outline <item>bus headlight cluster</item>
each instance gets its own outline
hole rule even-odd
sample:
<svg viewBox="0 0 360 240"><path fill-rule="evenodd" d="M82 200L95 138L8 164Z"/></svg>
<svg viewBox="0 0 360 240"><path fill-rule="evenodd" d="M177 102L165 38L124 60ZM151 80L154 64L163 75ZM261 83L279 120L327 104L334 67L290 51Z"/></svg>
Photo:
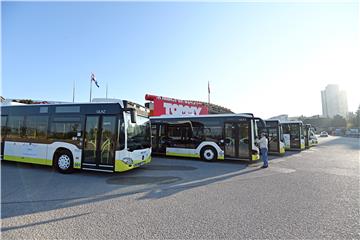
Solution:
<svg viewBox="0 0 360 240"><path fill-rule="evenodd" d="M124 157L122 161L126 164L130 165L133 164L133 160L131 158L127 157L125 157L125 159Z"/></svg>

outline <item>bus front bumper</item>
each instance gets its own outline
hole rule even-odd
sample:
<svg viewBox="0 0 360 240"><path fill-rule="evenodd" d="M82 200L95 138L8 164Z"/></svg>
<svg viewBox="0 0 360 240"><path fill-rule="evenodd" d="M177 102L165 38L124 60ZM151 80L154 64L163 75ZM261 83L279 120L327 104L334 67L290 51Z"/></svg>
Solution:
<svg viewBox="0 0 360 240"><path fill-rule="evenodd" d="M141 160L133 160L135 161L131 164L127 164L121 160L115 160L115 172L122 172L130 170L141 166L147 164L151 162L151 155L146 158L147 159Z"/></svg>

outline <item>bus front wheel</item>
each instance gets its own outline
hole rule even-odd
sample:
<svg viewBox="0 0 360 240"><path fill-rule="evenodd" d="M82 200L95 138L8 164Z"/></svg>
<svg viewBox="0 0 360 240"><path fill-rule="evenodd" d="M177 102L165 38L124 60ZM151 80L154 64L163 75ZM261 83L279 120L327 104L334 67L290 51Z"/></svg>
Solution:
<svg viewBox="0 0 360 240"><path fill-rule="evenodd" d="M55 165L57 170L61 173L71 173L73 170L73 161L72 154L68 151L62 150L64 151L60 151L56 154L55 161Z"/></svg>
<svg viewBox="0 0 360 240"><path fill-rule="evenodd" d="M216 149L210 146L207 146L202 149L200 155L201 153L201 158L205 161L213 161L217 159L217 153Z"/></svg>

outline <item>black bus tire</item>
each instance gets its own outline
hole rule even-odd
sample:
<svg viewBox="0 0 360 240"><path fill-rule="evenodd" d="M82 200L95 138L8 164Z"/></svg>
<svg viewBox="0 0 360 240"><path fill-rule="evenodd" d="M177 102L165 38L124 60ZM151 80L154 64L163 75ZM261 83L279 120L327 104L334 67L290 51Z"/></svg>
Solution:
<svg viewBox="0 0 360 240"><path fill-rule="evenodd" d="M71 152L67 150L61 150L57 152L56 153L54 159L55 160L54 164L56 169L61 173L65 174L72 173L73 171L73 158Z"/></svg>
<svg viewBox="0 0 360 240"><path fill-rule="evenodd" d="M215 148L211 146L206 146L202 148L200 152L201 159L205 161L210 162L217 160L217 152Z"/></svg>

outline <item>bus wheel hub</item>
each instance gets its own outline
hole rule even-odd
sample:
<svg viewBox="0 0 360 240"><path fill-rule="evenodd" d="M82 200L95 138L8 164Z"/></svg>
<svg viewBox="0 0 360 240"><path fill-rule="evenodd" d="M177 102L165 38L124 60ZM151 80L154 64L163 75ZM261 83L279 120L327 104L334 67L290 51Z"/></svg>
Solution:
<svg viewBox="0 0 360 240"><path fill-rule="evenodd" d="M212 150L208 149L206 150L205 150L204 154L207 160L208 159L212 159L214 156L214 154Z"/></svg>
<svg viewBox="0 0 360 240"><path fill-rule="evenodd" d="M70 160L69 156L65 155L61 155L59 158L58 162L58 166L62 169L65 170L69 168L70 166Z"/></svg>

